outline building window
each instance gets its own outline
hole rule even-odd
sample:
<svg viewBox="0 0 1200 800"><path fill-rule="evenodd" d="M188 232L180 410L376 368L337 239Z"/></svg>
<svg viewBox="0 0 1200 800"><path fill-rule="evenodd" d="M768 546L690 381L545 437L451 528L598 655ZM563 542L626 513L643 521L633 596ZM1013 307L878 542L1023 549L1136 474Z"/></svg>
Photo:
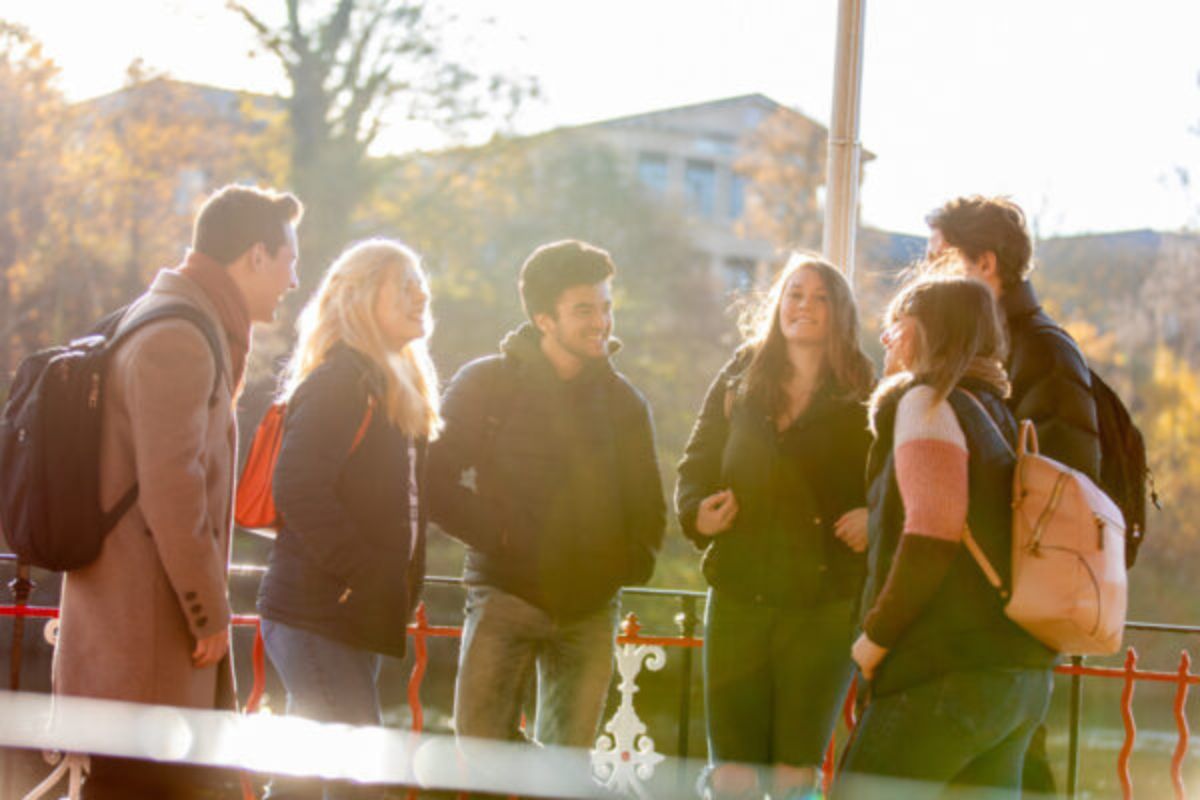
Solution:
<svg viewBox="0 0 1200 800"><path fill-rule="evenodd" d="M637 172L640 183L650 192L660 195L665 194L668 180L668 167L666 155L655 153L641 153L638 157Z"/></svg>
<svg viewBox="0 0 1200 800"><path fill-rule="evenodd" d="M744 258L731 258L724 259L723 266L723 273L726 289L731 292L743 293L753 289L757 268L755 260Z"/></svg>
<svg viewBox="0 0 1200 800"><path fill-rule="evenodd" d="M688 209L701 217L710 218L714 215L716 174L715 166L712 161L687 160L685 171L685 193Z"/></svg>
<svg viewBox="0 0 1200 800"><path fill-rule="evenodd" d="M728 210L730 220L736 220L741 219L745 210L746 180L743 176L735 173L731 175L729 187L729 205Z"/></svg>

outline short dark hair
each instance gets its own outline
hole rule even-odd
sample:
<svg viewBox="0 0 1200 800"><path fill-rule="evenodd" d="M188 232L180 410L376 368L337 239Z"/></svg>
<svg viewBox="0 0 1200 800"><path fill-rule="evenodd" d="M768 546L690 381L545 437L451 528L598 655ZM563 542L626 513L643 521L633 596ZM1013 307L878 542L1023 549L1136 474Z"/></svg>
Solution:
<svg viewBox="0 0 1200 800"><path fill-rule="evenodd" d="M556 303L563 292L574 286L597 284L615 275L615 267L609 252L580 240L568 239L543 245L534 250L521 267L519 285L523 308L530 321L539 313L554 315Z"/></svg>
<svg viewBox="0 0 1200 800"><path fill-rule="evenodd" d="M255 244L261 242L273 257L286 240L286 225L297 224L304 210L300 201L291 194L251 186L227 185L214 193L205 201L196 218L193 231L192 249L205 254L225 266L233 262Z"/></svg>
<svg viewBox="0 0 1200 800"><path fill-rule="evenodd" d="M1003 288L1011 288L1025 279L1033 268L1032 257L1032 242L1027 228L1025 215L1019 206L1007 197L988 197L975 195L955 198L926 216L927 225L940 231L946 243L959 250L972 262L988 251L995 253L1000 281Z"/></svg>

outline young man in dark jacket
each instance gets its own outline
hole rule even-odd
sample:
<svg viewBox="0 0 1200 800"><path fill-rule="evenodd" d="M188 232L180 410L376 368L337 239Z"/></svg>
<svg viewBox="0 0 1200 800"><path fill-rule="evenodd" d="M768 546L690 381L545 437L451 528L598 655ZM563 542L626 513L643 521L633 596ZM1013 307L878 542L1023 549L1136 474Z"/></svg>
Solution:
<svg viewBox="0 0 1200 800"><path fill-rule="evenodd" d="M1028 276L1032 269L1032 245L1022 210L1007 198L974 196L953 199L926 217L930 229L929 250L933 256L951 247L960 253L970 275L983 281L993 292L1006 320L1009 337L1009 352L1006 368L1013 388L1008 404L1016 420L1029 419L1035 423L1041 452L1098 480L1100 469L1100 441L1089 367L1075 340L1042 309Z"/></svg>
<svg viewBox="0 0 1200 800"><path fill-rule="evenodd" d="M500 353L468 363L453 379L443 400L444 432L430 450L428 482L431 517L443 530L468 545L464 570L468 593L455 702L456 731L462 737L519 740L522 699L536 672L538 678L535 738L540 743L584 748L593 745L611 675L619 587L649 580L666 521L649 408L640 394L608 361L614 351L611 285L614 268L608 252L572 239L538 247L521 268L520 292L529 321L505 337Z"/></svg>
<svg viewBox="0 0 1200 800"><path fill-rule="evenodd" d="M973 196L952 199L925 217L930 229L929 254L935 256L950 248L959 253L969 275L981 280L992 290L1006 321L1009 338L1009 351L1006 368L1012 386L1008 404L1016 420L1029 419L1035 423L1040 452L1098 480L1100 472L1100 443L1096 406L1092 394L1090 369L1075 340L1042 309L1028 276L1032 269L1032 244L1023 211L1008 198ZM1045 750L1045 725L1036 732L1025 764L1024 789L1051 794L1056 788Z"/></svg>

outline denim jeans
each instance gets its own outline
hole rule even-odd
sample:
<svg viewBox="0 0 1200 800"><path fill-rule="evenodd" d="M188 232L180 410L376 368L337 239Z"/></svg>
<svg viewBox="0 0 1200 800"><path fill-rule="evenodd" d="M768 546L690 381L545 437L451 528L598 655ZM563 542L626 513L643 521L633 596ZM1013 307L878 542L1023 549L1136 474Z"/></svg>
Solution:
<svg viewBox="0 0 1200 800"><path fill-rule="evenodd" d="M850 599L808 608L778 608L730 596L710 589L705 622L704 674L710 759L715 763L730 762L765 765L778 763L797 767L820 766L854 670L849 653L855 629Z"/></svg>
<svg viewBox="0 0 1200 800"><path fill-rule="evenodd" d="M376 686L382 658L379 654L350 646L311 632L263 618L261 626L266 651L287 690L286 713L320 722L378 726L383 722ZM383 797L382 787L356 785L342 782L276 777L272 781L266 796L269 800L368 798Z"/></svg>
<svg viewBox="0 0 1200 800"><path fill-rule="evenodd" d="M1047 712L1053 679L1049 669L990 669L953 672L901 691L870 700L847 750L832 798L932 798L941 796L948 787L954 787L954 797L1020 798L1022 765L1032 735Z"/></svg>
<svg viewBox="0 0 1200 800"><path fill-rule="evenodd" d="M461 737L521 741L520 721L523 701L536 673L537 705L534 738L540 744L587 748L593 747L613 670L617 609L616 602L579 620L557 621L541 609L513 595L489 586L470 586L468 590L454 707L456 733Z"/></svg>

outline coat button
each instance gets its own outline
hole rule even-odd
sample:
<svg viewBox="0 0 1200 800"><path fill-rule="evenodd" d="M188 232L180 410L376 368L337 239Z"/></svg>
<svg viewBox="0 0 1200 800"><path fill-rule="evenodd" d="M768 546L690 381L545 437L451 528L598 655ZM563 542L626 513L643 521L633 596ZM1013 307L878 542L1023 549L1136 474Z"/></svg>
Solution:
<svg viewBox="0 0 1200 800"><path fill-rule="evenodd" d="M756 603L762 604L763 603L765 599L763 595L761 594L757 594L754 599Z"/></svg>
<svg viewBox="0 0 1200 800"><path fill-rule="evenodd" d="M193 591L188 591L184 596L186 601L192 601L196 599L197 593Z"/></svg>
<svg viewBox="0 0 1200 800"><path fill-rule="evenodd" d="M202 607L200 604L196 604L190 607L190 611L194 614L198 614L202 611Z"/></svg>
<svg viewBox="0 0 1200 800"><path fill-rule="evenodd" d="M201 617L196 620L196 625L199 627L204 627L208 621L206 615L205 617Z"/></svg>
<svg viewBox="0 0 1200 800"><path fill-rule="evenodd" d="M819 527L822 523L822 518L819 516L815 516L813 519L813 524Z"/></svg>

